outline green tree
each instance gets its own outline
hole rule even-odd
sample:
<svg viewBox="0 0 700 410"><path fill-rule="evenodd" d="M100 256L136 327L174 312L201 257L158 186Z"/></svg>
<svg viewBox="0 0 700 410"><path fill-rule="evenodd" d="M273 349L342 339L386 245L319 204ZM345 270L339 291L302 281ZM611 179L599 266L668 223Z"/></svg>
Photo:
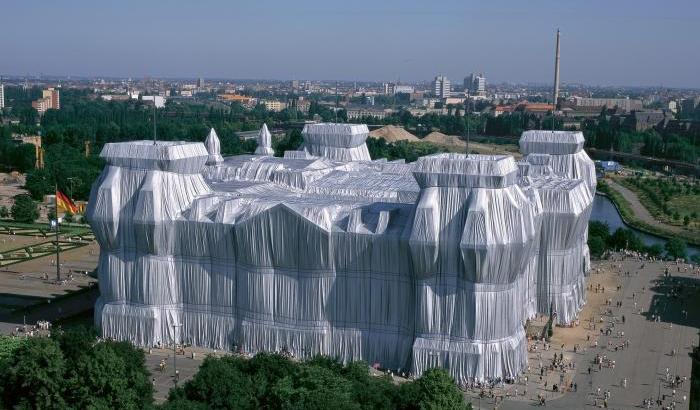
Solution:
<svg viewBox="0 0 700 410"><path fill-rule="evenodd" d="M646 248L646 253L653 257L660 257L664 251L664 247L657 243L651 245Z"/></svg>
<svg viewBox="0 0 700 410"><path fill-rule="evenodd" d="M606 243L604 239L599 236L589 235L588 240L588 244L591 256L598 258L600 258L606 249Z"/></svg>
<svg viewBox="0 0 700 410"><path fill-rule="evenodd" d="M9 212L6 206L5 205L1 205L3 206L0 206L0 218L6 218L9 216Z"/></svg>
<svg viewBox="0 0 700 410"><path fill-rule="evenodd" d="M617 249L627 249L637 251L644 251L644 246L641 240L632 230L624 228L618 228L613 234L610 238L609 243L610 247Z"/></svg>
<svg viewBox="0 0 700 410"><path fill-rule="evenodd" d="M303 138L301 132L295 129L283 138L273 141L272 145L275 152L275 156L282 157L285 151L290 151L299 149L299 148L303 142Z"/></svg>
<svg viewBox="0 0 700 410"><path fill-rule="evenodd" d="M69 210L65 212L63 217L63 221L67 223L71 223L74 222L74 217L73 213Z"/></svg>
<svg viewBox="0 0 700 410"><path fill-rule="evenodd" d="M610 236L610 230L609 226L606 222L594 221L589 221L589 236L597 236L601 238L607 242Z"/></svg>
<svg viewBox="0 0 700 410"><path fill-rule="evenodd" d="M255 395L255 387L250 377L244 373L244 364L242 359L234 357L215 358L207 357L201 365L198 372L184 387L187 399L204 403L214 409L257 409L258 405Z"/></svg>
<svg viewBox="0 0 700 410"><path fill-rule="evenodd" d="M12 154L13 156L12 161L12 165L19 171L23 173L26 172L34 167L36 159L36 150L34 145L30 144L21 144L14 149Z"/></svg>
<svg viewBox="0 0 700 410"><path fill-rule="evenodd" d="M6 365L3 361L10 359L15 353L27 340L27 338L21 337L16 337L0 335L0 368L4 368ZM0 390L1 392L1 385Z"/></svg>
<svg viewBox="0 0 700 410"><path fill-rule="evenodd" d="M57 342L51 339L43 337L35 337L27 340L26 344L17 349L13 355L0 370L0 389L2 389L2 402L5 407L12 408L59 409L67 407L64 398L64 388L63 379L66 367L66 363Z"/></svg>
<svg viewBox="0 0 700 410"><path fill-rule="evenodd" d="M25 194L21 194L14 197L14 203L11 209L11 213L14 220L18 222L31 223L38 219L39 215L38 207L29 195Z"/></svg>
<svg viewBox="0 0 700 410"><path fill-rule="evenodd" d="M405 383L401 385L399 396L400 399L399 408L408 410L447 409L459 410L472 408L469 404L465 402L463 393L456 386L451 376L444 369L435 368L427 370L418 380L411 383Z"/></svg>
<svg viewBox="0 0 700 410"><path fill-rule="evenodd" d="M666 242L665 247L668 256L674 259L686 258L687 245L683 240L676 238L671 238Z"/></svg>
<svg viewBox="0 0 700 410"><path fill-rule="evenodd" d="M332 370L320 366L308 365L303 365L299 374L294 377L289 376L282 379L272 389L274 407L285 409L327 409L331 408L346 409L360 409L359 405L352 400L352 386L350 382L340 377Z"/></svg>
<svg viewBox="0 0 700 410"><path fill-rule="evenodd" d="M54 181L46 169L34 169L26 174L25 187L35 200L42 200L44 195L53 193L54 187Z"/></svg>
<svg viewBox="0 0 700 410"><path fill-rule="evenodd" d="M66 397L68 402L76 408L133 409L146 408L152 402L153 388L144 365L143 352L124 342L103 341L99 343L94 343L92 347L82 351L71 365L67 374L66 387Z"/></svg>

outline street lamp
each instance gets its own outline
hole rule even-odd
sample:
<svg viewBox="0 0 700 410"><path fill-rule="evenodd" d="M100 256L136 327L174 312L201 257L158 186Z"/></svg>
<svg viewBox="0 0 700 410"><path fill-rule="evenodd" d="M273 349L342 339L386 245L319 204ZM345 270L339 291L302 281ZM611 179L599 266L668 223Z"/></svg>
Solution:
<svg viewBox="0 0 700 410"><path fill-rule="evenodd" d="M65 179L69 182L69 197L71 200L72 201L73 199L72 193L73 194L74 183L78 183L78 184L82 182L79 177L69 177Z"/></svg>

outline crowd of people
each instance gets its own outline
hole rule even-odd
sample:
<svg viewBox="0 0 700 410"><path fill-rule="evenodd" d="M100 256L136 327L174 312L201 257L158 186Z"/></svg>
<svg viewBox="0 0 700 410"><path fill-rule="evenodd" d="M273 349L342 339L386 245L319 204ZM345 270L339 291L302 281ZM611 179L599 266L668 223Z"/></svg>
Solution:
<svg viewBox="0 0 700 410"><path fill-rule="evenodd" d="M602 294L598 313L581 319L586 342L575 343L568 349L563 345L553 346L551 340L534 338L528 342L529 365L523 375L510 383L499 381L475 382L465 387L467 392L474 397L488 399L495 404L506 398L517 398L545 406L549 400L565 392L577 392L582 374L592 390L585 392L589 398L588 405L600 408L608 408L617 389L627 389L631 387L628 373L622 373L617 362L622 360L624 354L637 342L625 332L632 316L640 315L656 323L663 329L671 329L674 318L688 319L689 313L685 301L696 292L695 286L674 277L674 273L700 276L700 267L688 264L681 260L659 264L660 260L638 252L624 251L608 254L608 260L600 264L592 270L587 289L590 294ZM678 393L688 378L668 368L666 377L659 380L659 397L643 398L641 404L643 408L675 409L679 404L687 401L687 396ZM644 268L649 269L652 262L659 266L659 278L651 296L645 282L639 283L635 278ZM576 363L588 363L576 380ZM672 358L678 353L674 347L666 356ZM610 279L596 274L612 273L612 285ZM594 387L595 379L606 382ZM680 304L680 312L670 311ZM670 306L672 298L679 302ZM582 362L581 356L588 357L587 361ZM578 327L578 323L568 327Z"/></svg>

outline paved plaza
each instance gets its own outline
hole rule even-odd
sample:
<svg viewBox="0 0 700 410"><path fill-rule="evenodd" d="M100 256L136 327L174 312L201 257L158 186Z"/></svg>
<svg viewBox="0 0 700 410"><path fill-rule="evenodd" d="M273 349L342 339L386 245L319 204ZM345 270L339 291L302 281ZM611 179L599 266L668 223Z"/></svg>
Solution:
<svg viewBox="0 0 700 410"><path fill-rule="evenodd" d="M699 312L698 288L699 278L687 266L657 262L644 262L630 256L622 260L620 255L615 256L616 261L603 261L595 264L588 281L588 303L581 315L579 324L571 328L556 328L554 336L546 351L543 342L532 342L529 357L530 371L517 383L494 389L493 399L486 388L484 398L479 398L480 389L473 389L468 394L475 408L490 409L522 409L540 406L538 397L543 396L547 408L576 409L604 407L607 395L607 408L616 409L646 408L642 400L651 399L650 408L661 408L656 401L660 399L665 407L674 405L676 409L688 409L692 346L698 344ZM563 355L563 367L551 368L553 357ZM674 386L670 383L677 375L682 382ZM664 277L666 266L670 266L669 277ZM560 391L552 391L555 383Z"/></svg>

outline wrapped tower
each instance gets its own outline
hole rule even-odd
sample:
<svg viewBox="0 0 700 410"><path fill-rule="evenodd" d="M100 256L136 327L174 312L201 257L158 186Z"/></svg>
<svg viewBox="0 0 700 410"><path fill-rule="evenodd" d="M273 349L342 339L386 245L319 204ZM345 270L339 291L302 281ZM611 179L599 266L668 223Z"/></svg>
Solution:
<svg viewBox="0 0 700 410"><path fill-rule="evenodd" d="M517 167L512 157L450 154L439 154L419 159L414 169L414 175L421 189L410 239L411 253L416 281L416 338L413 351L413 366L418 375L428 368L437 366L449 368L456 379L461 380L511 376L518 373L526 363L526 341L523 326L527 301L527 279L526 272L539 232L537 208L516 183Z"/></svg>
<svg viewBox="0 0 700 410"><path fill-rule="evenodd" d="M585 301L585 288L584 277L590 269L590 256L587 243L587 227L596 186L595 165L583 149L585 141L582 132L560 131L525 131L520 138L520 148L530 169L528 180L541 197L543 208L542 234L538 250L537 299L537 311L543 314L555 314L555 323L568 324L575 320Z"/></svg>

